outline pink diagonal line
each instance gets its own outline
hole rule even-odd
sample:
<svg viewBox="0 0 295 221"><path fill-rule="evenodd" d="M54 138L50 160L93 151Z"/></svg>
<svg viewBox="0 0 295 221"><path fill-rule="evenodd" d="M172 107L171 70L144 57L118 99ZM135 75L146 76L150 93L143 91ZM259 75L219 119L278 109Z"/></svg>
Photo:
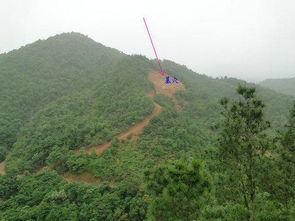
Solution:
<svg viewBox="0 0 295 221"><path fill-rule="evenodd" d="M145 24L146 29L148 33L150 41L152 45L153 49L154 52L159 66L161 73L162 74L164 73L159 59L154 45L152 38L147 25L145 18L143 16L143 20Z"/></svg>

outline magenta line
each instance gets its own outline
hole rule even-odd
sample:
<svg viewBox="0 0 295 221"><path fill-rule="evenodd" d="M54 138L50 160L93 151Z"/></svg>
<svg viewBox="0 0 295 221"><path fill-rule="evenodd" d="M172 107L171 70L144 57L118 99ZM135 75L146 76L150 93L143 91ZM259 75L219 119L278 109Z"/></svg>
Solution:
<svg viewBox="0 0 295 221"><path fill-rule="evenodd" d="M147 32L148 32L149 38L153 48L157 61L161 72L159 73L163 74L164 73L159 59L154 45L152 38L150 33L146 22L144 16L143 18Z"/></svg>

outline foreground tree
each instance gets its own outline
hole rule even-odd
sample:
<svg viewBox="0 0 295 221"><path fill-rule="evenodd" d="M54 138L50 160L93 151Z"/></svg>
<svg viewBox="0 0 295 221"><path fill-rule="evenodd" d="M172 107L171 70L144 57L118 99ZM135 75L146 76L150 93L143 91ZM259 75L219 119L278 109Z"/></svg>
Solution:
<svg viewBox="0 0 295 221"><path fill-rule="evenodd" d="M221 104L224 108L222 113L225 118L220 126L219 151L219 158L221 161L223 189L220 193L223 194L225 199L241 203L247 209L249 218L247 219L252 220L254 216L253 204L256 198L259 184L259 179L263 170L263 167L266 156L270 154L266 149L269 148L267 136L265 130L270 127L269 122L264 119L264 113L263 111L264 105L260 99L256 97L255 88L239 86L237 92L240 96L240 100L229 103L229 99L225 98L221 99Z"/></svg>
<svg viewBox="0 0 295 221"><path fill-rule="evenodd" d="M292 110L291 108L289 119L287 126L287 130L283 138L282 143L291 154L295 154L295 101ZM294 159L294 155L293 155L293 159Z"/></svg>
<svg viewBox="0 0 295 221"><path fill-rule="evenodd" d="M149 220L195 220L198 216L202 203L202 199L205 194L211 190L211 184L209 176L201 162L195 158L190 160L180 160L159 165L152 170L150 170L145 173L147 181L147 189L149 193L149 203L148 214Z"/></svg>
<svg viewBox="0 0 295 221"><path fill-rule="evenodd" d="M292 109L291 109L286 131L282 133L281 142L282 146L279 152L279 156L277 160L277 168L278 168L276 176L276 182L271 186L274 186L275 197L282 203L282 207L285 215L289 216L291 215L295 220L295 206L294 208L295 202L295 102ZM293 212L290 212L292 209L293 206Z"/></svg>

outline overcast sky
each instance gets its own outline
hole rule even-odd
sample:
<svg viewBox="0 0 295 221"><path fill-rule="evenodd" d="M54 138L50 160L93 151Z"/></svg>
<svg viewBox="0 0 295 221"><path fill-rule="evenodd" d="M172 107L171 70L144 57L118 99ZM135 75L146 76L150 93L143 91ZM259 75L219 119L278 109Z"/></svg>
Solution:
<svg viewBox="0 0 295 221"><path fill-rule="evenodd" d="M143 22L142 17L146 18L160 58L173 60L178 63L183 64L197 72L216 77L225 75L253 81L257 81L267 78L274 78L295 77L295 0L164 0L91 0L0 0L0 53L6 52L37 40L47 38L58 33L75 31L87 35L96 41L129 54L141 54L150 58L154 57Z"/></svg>

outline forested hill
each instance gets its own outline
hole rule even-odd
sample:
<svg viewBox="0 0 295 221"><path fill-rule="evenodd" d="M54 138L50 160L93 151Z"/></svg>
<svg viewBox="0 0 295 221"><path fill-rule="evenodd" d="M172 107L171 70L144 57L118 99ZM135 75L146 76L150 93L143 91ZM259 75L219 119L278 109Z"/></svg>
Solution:
<svg viewBox="0 0 295 221"><path fill-rule="evenodd" d="M141 56L128 56L116 50L104 46L79 33L67 33L51 37L46 40L40 40L34 43L2 55L0 59L1 108L0 143L2 152L15 147L10 159L19 170L32 170L45 165L46 160L55 147L60 149L60 145L67 149L71 149L94 144L98 144L110 139L116 134L123 131L152 111L152 103L145 95L153 86L148 79L148 72L156 69L155 63ZM176 92L176 96L183 105L183 111L178 115L183 118L179 123L189 121L190 125L182 124L183 129L188 130L187 135L194 134L194 127L198 128L202 135L198 136L199 141L210 143L212 133L209 128L215 123L219 115L219 99L224 96L234 97L235 88L240 84L247 83L236 79L214 79L194 72L173 62L164 60L163 65L167 73L178 76L188 90ZM267 115L276 128L285 125L288 108L291 104L292 98L278 94L268 89L258 88L259 95L265 100ZM1 154L3 160L5 154Z"/></svg>
<svg viewBox="0 0 295 221"><path fill-rule="evenodd" d="M98 43L83 35L76 33L69 33L55 36L45 40L40 40L34 43L0 56L0 108L1 112L0 123L0 145L12 146L16 139L15 137L19 129L38 109L52 101L63 96L73 94L90 87L94 86L97 81L109 72L112 67L126 55L114 49L108 48Z"/></svg>
<svg viewBox="0 0 295 221"><path fill-rule="evenodd" d="M292 104L294 97L286 95L286 96L269 89L241 80L233 78L226 78L228 77L214 79L205 75L201 75L194 72L186 67L164 59L163 65L166 70L171 73L179 73L179 77L185 84L189 90L178 94L191 103L188 107L189 108L195 107L194 111L198 110L206 115L211 112L218 115L218 101L224 96L235 98L235 89L240 85L246 85L256 87L258 95L261 97L266 104L266 111L267 117L275 127L281 127L285 125L287 113Z"/></svg>
<svg viewBox="0 0 295 221"><path fill-rule="evenodd" d="M294 78L284 79L266 79L259 84L263 86L284 94L291 95L295 96L295 76Z"/></svg>
<svg viewBox="0 0 295 221"><path fill-rule="evenodd" d="M147 209L151 202L145 191L146 186L145 171L167 160L199 156L210 165L210 169L219 167L211 161L216 155L216 126L222 118L220 114L221 108L219 102L222 97L239 98L235 92L238 84L249 85L245 82L235 79L215 79L195 73L184 66L165 60L161 63L168 74L177 76L183 85L182 89L169 96L157 92L156 84L150 78L151 72L157 72L156 62L139 55L130 56L97 43L85 36L77 33L67 33L34 43L0 56L0 162L5 160L6 168L6 175L0 177L0 220L145 220L148 216ZM271 132L283 127L287 121L288 111L292 104L294 97L280 94L268 89L257 87L258 95L266 105L267 118L272 124ZM145 126L142 132L134 140L131 134L123 140L116 139L117 135L145 120L153 113L156 104L162 108ZM112 144L100 154L88 151L90 147L102 145L107 142ZM216 196L221 205L227 205L227 199L221 191ZM227 214L233 207L240 208L239 203L220 212L216 209L216 214ZM67 175L81 182L68 182ZM163 81L160 91L167 86ZM219 178L215 177L214 181L218 186ZM91 183L85 186L83 182Z"/></svg>

